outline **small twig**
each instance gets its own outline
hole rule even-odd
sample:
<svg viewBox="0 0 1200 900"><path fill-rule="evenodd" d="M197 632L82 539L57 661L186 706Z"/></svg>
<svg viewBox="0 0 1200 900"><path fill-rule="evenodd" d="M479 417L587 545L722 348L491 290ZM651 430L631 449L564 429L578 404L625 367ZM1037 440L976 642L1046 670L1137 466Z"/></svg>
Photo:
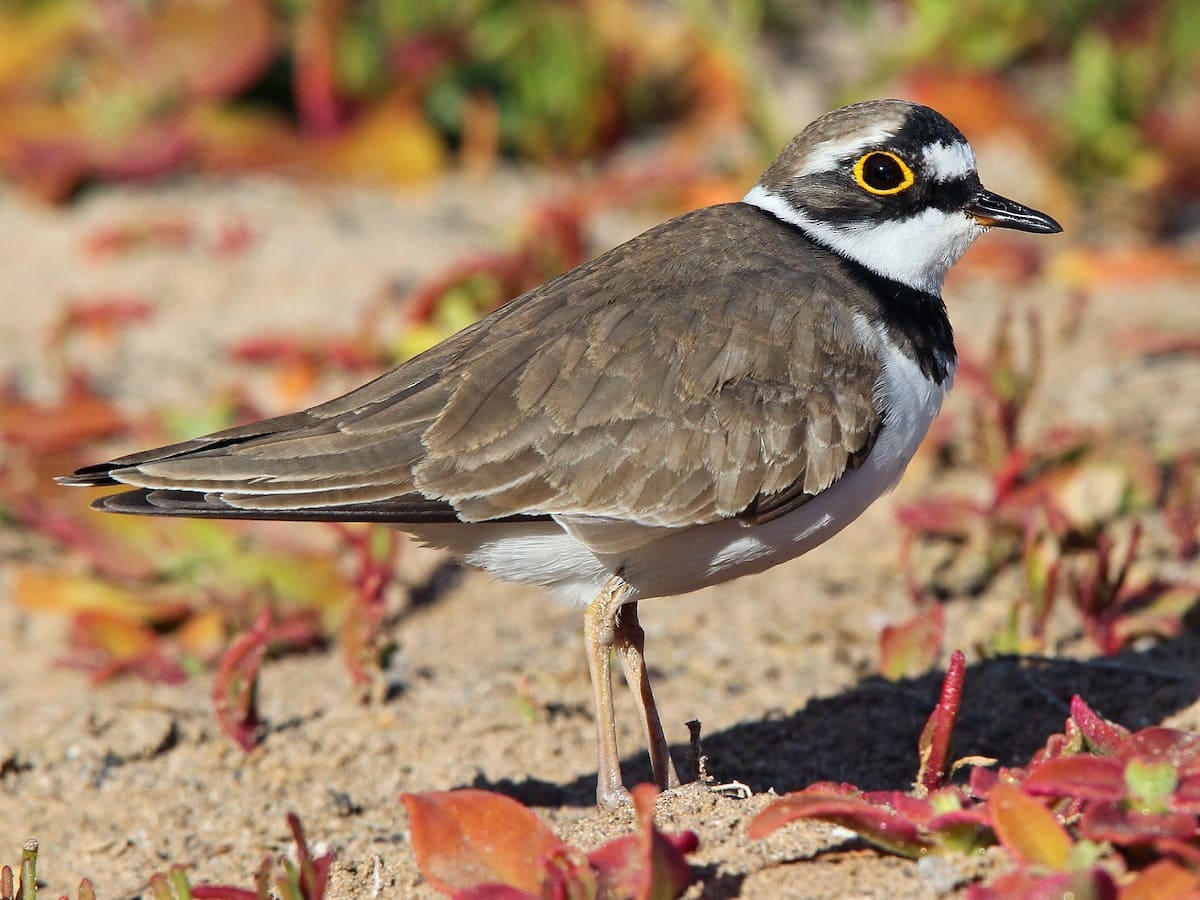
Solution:
<svg viewBox="0 0 1200 900"><path fill-rule="evenodd" d="M746 799L753 796L753 790L747 785L737 780L716 784L714 778L707 768L708 758L704 753L701 744L701 724L699 720L691 720L686 723L689 731L689 763L694 781L701 784L710 792L731 795L738 799Z"/></svg>
<svg viewBox="0 0 1200 900"><path fill-rule="evenodd" d="M699 720L692 719L685 723L689 731L689 764L694 781L707 785L711 784L715 780L707 770L707 757L703 752L701 744L701 724Z"/></svg>
<svg viewBox="0 0 1200 900"><path fill-rule="evenodd" d="M706 788L710 792L730 795L737 799L747 799L753 796L753 790L747 785L739 781L734 780L720 784L706 784Z"/></svg>

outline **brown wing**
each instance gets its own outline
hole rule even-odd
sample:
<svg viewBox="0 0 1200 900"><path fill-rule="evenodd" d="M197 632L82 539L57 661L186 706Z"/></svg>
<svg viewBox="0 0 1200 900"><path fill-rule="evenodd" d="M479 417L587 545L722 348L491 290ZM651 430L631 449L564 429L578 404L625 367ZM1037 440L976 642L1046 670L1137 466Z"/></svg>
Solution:
<svg viewBox="0 0 1200 900"><path fill-rule="evenodd" d="M768 518L829 486L868 450L882 421L872 399L879 364L857 343L851 307L834 299L850 286L838 280L840 269L789 229L754 208L733 204L699 211L670 222L523 296L438 347L350 394L300 413L80 470L73 483L122 482L151 489L202 492L206 507L289 518L338 516L330 507L393 508L396 522L438 509L470 522L521 515L603 516L675 528L742 514Z"/></svg>

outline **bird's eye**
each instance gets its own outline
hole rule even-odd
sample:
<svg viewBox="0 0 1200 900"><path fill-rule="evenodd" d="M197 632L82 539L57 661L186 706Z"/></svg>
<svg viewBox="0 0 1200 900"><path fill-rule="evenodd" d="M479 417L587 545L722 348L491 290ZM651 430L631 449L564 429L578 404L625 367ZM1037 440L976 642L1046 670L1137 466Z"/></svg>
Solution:
<svg viewBox="0 0 1200 900"><path fill-rule="evenodd" d="M914 176L912 170L899 156L887 151L872 151L859 158L853 169L854 178L858 185L869 192L878 195L893 195L905 190L914 184Z"/></svg>

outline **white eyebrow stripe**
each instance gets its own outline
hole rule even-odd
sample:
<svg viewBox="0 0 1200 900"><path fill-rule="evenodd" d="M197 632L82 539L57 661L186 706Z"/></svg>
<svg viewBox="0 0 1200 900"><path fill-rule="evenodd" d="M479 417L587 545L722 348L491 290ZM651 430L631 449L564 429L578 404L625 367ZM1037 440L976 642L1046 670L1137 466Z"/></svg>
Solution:
<svg viewBox="0 0 1200 900"><path fill-rule="evenodd" d="M895 136L895 127L894 123L887 125L878 125L868 131L860 131L854 141L827 140L816 145L812 149L805 157L804 165L796 170L795 175L800 177L837 170L844 167L846 158L853 158L869 148L877 148L885 144Z"/></svg>
<svg viewBox="0 0 1200 900"><path fill-rule="evenodd" d="M924 168L932 180L944 182L962 178L976 171L976 162L974 154L969 144L961 141L951 143L939 142L926 146L922 154Z"/></svg>

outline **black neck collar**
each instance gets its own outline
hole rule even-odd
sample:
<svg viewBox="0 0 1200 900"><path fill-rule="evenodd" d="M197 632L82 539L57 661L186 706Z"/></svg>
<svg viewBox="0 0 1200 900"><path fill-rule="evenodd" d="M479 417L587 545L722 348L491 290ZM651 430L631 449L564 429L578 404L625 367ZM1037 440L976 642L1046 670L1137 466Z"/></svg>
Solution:
<svg viewBox="0 0 1200 900"><path fill-rule="evenodd" d="M768 210L749 204L783 226L792 230L819 251L823 251L837 260L854 283L879 302L872 307L878 312L869 314L873 324L884 329L895 344L916 362L924 375L939 386L947 380L957 360L952 328L944 302L940 296L883 275L838 251L805 230L801 225L782 219Z"/></svg>

